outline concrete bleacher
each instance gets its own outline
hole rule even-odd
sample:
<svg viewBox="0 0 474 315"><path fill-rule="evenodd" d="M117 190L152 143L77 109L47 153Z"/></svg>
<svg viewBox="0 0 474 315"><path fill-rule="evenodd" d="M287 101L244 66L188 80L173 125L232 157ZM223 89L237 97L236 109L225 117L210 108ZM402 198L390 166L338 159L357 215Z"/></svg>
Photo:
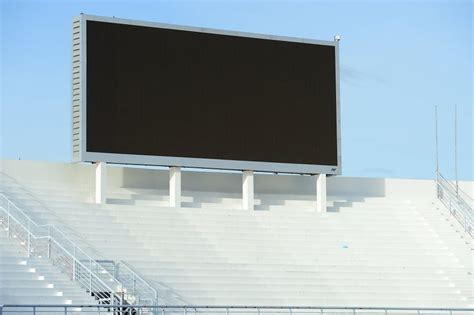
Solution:
<svg viewBox="0 0 474 315"><path fill-rule="evenodd" d="M45 258L28 258L27 253L17 240L13 238L7 238L5 233L0 233L0 304L8 303L15 304L93 304L97 302L94 299L62 273Z"/></svg>
<svg viewBox="0 0 474 315"><path fill-rule="evenodd" d="M162 170L109 167L107 205L93 205L93 167L88 165L54 164L4 160L1 171L9 176L0 185L8 196L40 222L62 226L78 241L101 259L123 260L149 281L159 292L163 304L227 305L308 305L423 307L464 307L473 305L472 266L472 240L436 199L433 182L429 181L350 178L339 177L328 179L328 213L315 213L314 178L307 176L256 175L256 211L241 210L240 175L235 173L183 172L183 207L177 209L168 207L167 172Z"/></svg>

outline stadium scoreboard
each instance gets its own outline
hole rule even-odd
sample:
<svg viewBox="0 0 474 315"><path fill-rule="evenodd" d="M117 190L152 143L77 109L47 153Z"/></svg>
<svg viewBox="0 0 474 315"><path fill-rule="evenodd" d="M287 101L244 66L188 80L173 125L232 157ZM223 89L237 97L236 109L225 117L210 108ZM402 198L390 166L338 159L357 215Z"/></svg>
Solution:
<svg viewBox="0 0 474 315"><path fill-rule="evenodd" d="M312 174L340 174L341 166L340 146L338 41L323 41L207 29L93 16L82 15L73 21L72 62L72 145L74 161L193 167Z"/></svg>

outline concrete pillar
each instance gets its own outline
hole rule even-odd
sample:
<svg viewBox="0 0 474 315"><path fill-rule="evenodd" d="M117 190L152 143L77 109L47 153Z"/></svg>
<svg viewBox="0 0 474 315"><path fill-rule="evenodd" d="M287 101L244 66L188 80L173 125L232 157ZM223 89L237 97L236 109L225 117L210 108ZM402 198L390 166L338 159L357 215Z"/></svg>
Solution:
<svg viewBox="0 0 474 315"><path fill-rule="evenodd" d="M106 199L107 177L107 169L106 162L96 162L95 165L95 203L100 204L104 204L106 203Z"/></svg>
<svg viewBox="0 0 474 315"><path fill-rule="evenodd" d="M242 191L243 201L243 209L246 210L254 210L254 175L253 171L243 171Z"/></svg>
<svg viewBox="0 0 474 315"><path fill-rule="evenodd" d="M326 174L320 174L316 175L316 185L317 205L317 212L326 212L327 210L327 202L326 181Z"/></svg>
<svg viewBox="0 0 474 315"><path fill-rule="evenodd" d="M181 168L179 167L170 167L169 174L169 193L170 207L181 207Z"/></svg>

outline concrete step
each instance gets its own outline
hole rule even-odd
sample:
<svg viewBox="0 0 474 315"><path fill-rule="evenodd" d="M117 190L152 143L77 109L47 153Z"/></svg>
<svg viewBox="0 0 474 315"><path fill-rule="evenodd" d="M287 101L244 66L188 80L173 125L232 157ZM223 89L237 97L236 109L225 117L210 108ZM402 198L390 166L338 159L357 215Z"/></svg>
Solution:
<svg viewBox="0 0 474 315"><path fill-rule="evenodd" d="M202 256L197 253L194 255L151 255L152 257L149 261L174 262L180 262L193 261L205 263L207 262L234 263L246 263L251 255L232 258L228 258L222 257L217 254L207 257ZM308 261L307 259L295 257L289 258L274 258L270 257L256 257L254 264L260 264L267 265L273 263L289 263L300 264ZM421 261L417 264L411 264L412 259L408 258L404 260L396 260L384 265L389 268L401 265L411 268L417 267L422 268L432 261L428 259L422 262ZM138 253L129 253L125 252L122 254L116 251L105 251L106 254L114 257L120 255L121 258L127 261L133 260L134 257L137 257ZM447 268L463 270L466 266L460 265L455 265L451 266L449 262L443 264L439 263L433 267L439 269ZM337 265L342 261L350 262L352 256L349 256L344 259L339 259L333 264ZM371 261L365 260L358 260L355 264L366 265ZM318 264L318 260L313 260L313 263Z"/></svg>
<svg viewBox="0 0 474 315"><path fill-rule="evenodd" d="M341 287L335 288L333 284L324 284L320 283L306 284L282 284L282 287L272 285L255 283L224 283L220 284L212 283L173 283L173 289L179 291L188 290L197 291L202 290L210 292L216 292L228 290L243 292L244 291L254 291L267 292L267 294L277 293L281 293L282 288L289 296L300 295L302 291L306 294L323 294L331 292L340 293L346 292L351 294L356 293L364 293L367 289L369 294L375 293L371 290L368 290L366 284L345 284L343 291L339 291ZM397 285L376 283L378 289L377 294L383 293L387 294L391 293L395 294L406 293L419 294L429 289L432 294L445 294L462 295L460 289L448 286L442 283L430 286L421 286L401 284Z"/></svg>
<svg viewBox="0 0 474 315"><path fill-rule="evenodd" d="M398 292L391 291L387 292L376 290L365 290L361 292L348 291L339 287L337 290L325 291L321 291L320 293L308 291L300 291L294 292L286 290L286 288L281 288L281 290L272 292L268 291L247 290L243 291L230 289L213 291L205 290L196 290L186 289L177 291L178 293L191 299L204 296L211 297L218 299L225 299L234 296L239 296L240 299L251 299L257 296L262 299L271 298L286 298L290 299L295 298L318 299L324 299L325 296L335 294L348 295L354 300L368 300L375 297L381 299L383 298L389 300L395 293L399 299L416 299L421 300L424 298L429 297L432 299L449 299L461 301L466 301L467 298L457 293L435 292L425 293L427 292L421 292L418 294L401 290Z"/></svg>
<svg viewBox="0 0 474 315"><path fill-rule="evenodd" d="M215 261L208 262L186 261L180 262L169 259L169 260L160 261L156 260L152 262L148 257L135 257L135 259L126 261L142 268L150 272L157 272L161 270L188 270L191 272L198 270L213 272L226 271L234 272L243 271L253 271L259 274L269 273L270 274L286 271L295 273L299 272L303 273L316 272L320 274L333 270L341 270L344 272L350 272L353 270L360 274L361 271L377 273L394 272L404 273L408 267L401 265L392 266L384 264L357 264L353 263L349 260L340 264L335 264L331 262L321 263L315 264L314 262L306 261L301 264L271 262L267 264L256 264L252 262L240 263L236 263L228 262L223 264ZM443 270L436 266L421 266L411 268L411 272L418 274L442 274ZM451 268L448 269L465 274L469 271L464 268Z"/></svg>
<svg viewBox="0 0 474 315"><path fill-rule="evenodd" d="M108 214L104 212L102 215L91 213L90 215L83 213L77 218L83 224L91 224L96 226L111 224L117 224L123 227L123 222L132 225L143 225L144 228L149 228L167 226L178 228L183 227L187 227L195 222L200 222L199 226L203 228L218 229L223 230L232 226L229 221L225 223L219 223L201 219L195 219L192 217L176 215L169 219L163 218L161 221L158 214L155 218L130 218L126 216ZM400 232L400 228L395 229L394 221L388 219L384 221L375 222L371 220L361 220L357 222L338 221L337 223L323 216L316 216L309 222L307 221L299 227L303 231L309 231L333 229L337 229L346 224L350 226L349 231L366 229L376 231L383 231L395 233ZM413 221L409 222L398 222L398 224L403 224L403 230L408 231L419 231L420 228L432 233L451 232L450 225L446 225L444 222L438 226L420 221L418 222ZM294 224L281 222L269 222L262 223L254 221L237 227L240 230L251 230L253 226L257 226L261 229L277 229L282 232L289 232L294 231ZM45 215L54 220L56 216L67 216L72 211L66 211L52 215Z"/></svg>
<svg viewBox="0 0 474 315"><path fill-rule="evenodd" d="M420 299L419 297L407 298L402 298L395 300L389 297L383 297L379 298L374 296L363 298L336 298L329 296L318 298L277 298L249 297L245 299L240 299L228 297L222 298L210 297L206 295L199 295L188 299L189 304L218 305L264 305L271 306L292 305L309 306L313 305L324 306L334 306L334 305L351 307L358 306L362 307L368 305L384 305L384 307L411 307L408 305L418 305L418 307L438 307L442 308L451 307L466 307L466 301L459 298L446 297L441 300L438 298L426 298Z"/></svg>
<svg viewBox="0 0 474 315"><path fill-rule="evenodd" d="M196 231L190 230L186 233L172 229L163 228L147 229L120 230L114 226L103 225L101 229L93 227L86 227L79 224L77 226L71 222L75 229L83 232L82 234L90 236L91 239L102 236L106 239L130 235L150 239L162 240L171 242L176 241L178 236L180 241L190 242L200 240L210 235L217 240L233 241L242 243L250 241L263 242L268 241L275 242L276 240L301 242L314 241L326 242L339 241L343 240L347 242L351 239L356 238L370 239L388 244L396 244L399 242L409 242L407 238L398 239L395 235L401 231L394 232L386 231L355 231L352 233L343 229L335 229L323 231L316 229L310 233L302 233L296 231L290 235L279 234L278 231L274 231L266 232L255 229L250 236L248 233L226 233L223 231L215 231L206 235L205 231ZM412 244L426 244L428 243L449 244L451 240L435 239L433 235L427 233L413 240ZM459 238L455 238L454 246L462 248L467 248L463 243L458 242ZM407 234L405 230L405 235L416 237L416 234Z"/></svg>
<svg viewBox="0 0 474 315"><path fill-rule="evenodd" d="M253 270L240 270L218 269L217 270L193 268L189 269L182 269L169 266L166 268L151 268L143 265L150 265L150 262L136 262L135 265L145 274L149 275L153 274L160 275L176 276L183 275L189 276L224 277L234 277L251 275L257 273L263 279L276 277L289 276L301 279L307 277L330 277L336 279L343 277L363 280L364 278L381 279L392 279L396 278L405 279L430 279L446 277L447 280L455 275L468 279L470 278L466 270L460 270L454 271L449 276L445 270L425 270L421 267L415 268L400 267L398 270L389 266L385 266L377 268L361 266L350 268L338 266L329 266L325 268L317 266L313 272L306 270L301 271L289 270L282 270L278 271L272 270L261 270L257 269Z"/></svg>
<svg viewBox="0 0 474 315"><path fill-rule="evenodd" d="M196 248L214 250L228 250L232 251L241 250L250 250L254 249L264 251L268 251L284 249L290 251L288 252L301 250L300 253L307 254L319 250L337 251L344 249L349 253L358 250L372 249L371 255L376 255L380 253L388 252L395 247L400 247L400 253L407 253L415 251L421 254L442 253L443 255L452 256L461 255L468 256L472 254L472 250L464 246L454 247L448 247L443 244L431 244L426 247L420 244L408 244L391 240L389 238L380 240L371 239L353 239L348 242L347 237L341 237L330 239L325 242L319 238L314 237L301 239L296 237L282 239L280 243L271 245L271 240L276 241L276 237L268 236L263 240L259 240L251 244L245 242L254 238L242 238L239 243L238 235L234 235L229 238L222 237L221 239L219 234L215 235L209 235L207 239L198 235L192 238L185 237L181 240L178 235L172 233L162 236L158 235L152 236L147 234L143 235L138 234L134 234L129 238L120 239L120 235L104 234L94 234L87 238L87 242L97 244L101 238L112 247L116 247L140 244L145 244L161 250L166 248L173 249L178 249L186 251L188 249L192 250Z"/></svg>
<svg viewBox="0 0 474 315"><path fill-rule="evenodd" d="M58 296L50 296L44 297L46 296L28 295L24 294L22 295L11 295L7 293L2 292L0 295L0 302L7 304L66 304L72 304L72 300L66 297ZM89 301L84 299L85 300L76 300L79 302L91 303Z"/></svg>
<svg viewBox="0 0 474 315"><path fill-rule="evenodd" d="M473 291L470 281L466 281L462 286L450 282L442 277L429 275L420 282L420 278L401 278L393 276L391 277L367 278L363 279L360 277L335 278L319 274L297 277L289 277L282 273L281 274L263 279L261 277L250 274L243 276L231 276L224 278L216 276L212 277L196 275L164 275L152 277L163 282L172 284L174 288L184 287L188 285L205 286L211 286L216 285L216 287L226 286L231 287L243 285L248 286L256 285L277 287L316 286L329 287L347 286L351 287L366 286L399 287L425 288L438 287L443 289L449 287L455 290ZM155 274L145 271L151 275Z"/></svg>

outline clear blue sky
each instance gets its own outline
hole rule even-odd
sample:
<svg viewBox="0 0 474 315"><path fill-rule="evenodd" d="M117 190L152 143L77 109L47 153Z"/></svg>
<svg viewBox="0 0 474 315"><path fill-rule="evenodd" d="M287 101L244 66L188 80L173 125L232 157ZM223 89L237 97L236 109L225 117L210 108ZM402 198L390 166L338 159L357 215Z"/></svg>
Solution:
<svg viewBox="0 0 474 315"><path fill-rule="evenodd" d="M82 13L232 30L331 40L336 33L342 36L340 55L341 69L342 146L343 175L351 176L418 178L432 178L434 169L434 105L439 104L441 170L448 176L453 178L454 170L453 148L453 126L454 104L458 104L458 166L460 178L473 180L473 58L473 5L471 1L369 1L363 2L309 1L73 1L23 1L1 0L1 116L1 158L58 161L70 161L70 124L71 18Z"/></svg>

